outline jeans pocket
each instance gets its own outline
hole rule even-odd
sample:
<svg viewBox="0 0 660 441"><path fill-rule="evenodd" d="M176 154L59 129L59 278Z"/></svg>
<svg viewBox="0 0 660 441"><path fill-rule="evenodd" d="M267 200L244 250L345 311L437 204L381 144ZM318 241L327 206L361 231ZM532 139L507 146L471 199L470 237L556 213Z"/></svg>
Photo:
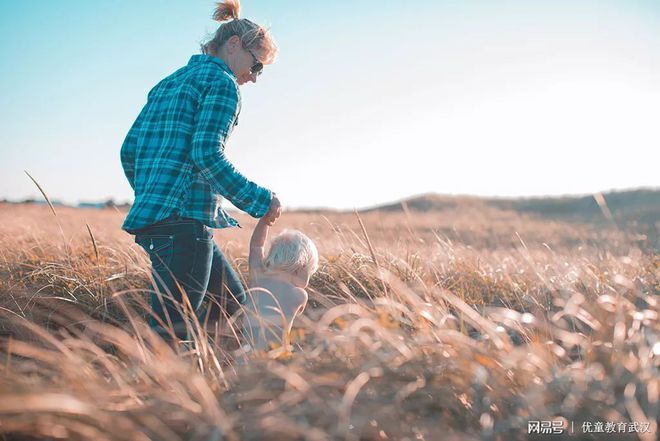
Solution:
<svg viewBox="0 0 660 441"><path fill-rule="evenodd" d="M148 254L152 264L152 268L155 270L169 266L172 260L174 243L174 235L152 235L137 235L135 240Z"/></svg>
<svg viewBox="0 0 660 441"><path fill-rule="evenodd" d="M201 237L196 237L195 239L193 257L192 261L192 265L193 269L201 265L205 268L210 268L211 261L212 257L213 247L213 238Z"/></svg>

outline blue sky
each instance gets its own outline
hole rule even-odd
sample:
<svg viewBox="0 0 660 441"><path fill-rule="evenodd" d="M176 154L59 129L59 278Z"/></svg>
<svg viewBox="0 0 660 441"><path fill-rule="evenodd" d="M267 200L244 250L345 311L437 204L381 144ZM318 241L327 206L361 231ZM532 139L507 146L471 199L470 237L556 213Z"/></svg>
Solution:
<svg viewBox="0 0 660 441"><path fill-rule="evenodd" d="M391 1L329 2L243 1L242 16L270 26L280 49L276 64L267 67L257 83L243 86L243 107L240 123L228 143L227 154L241 172L254 181L277 192L287 207L362 207L425 192L509 196L579 194L611 189L660 186L657 163L660 128L660 3L652 1ZM217 25L210 18L213 1L84 1L64 0L57 2L32 1L0 2L0 91L4 105L0 107L0 198L19 199L40 194L22 170L28 170L52 197L69 202L105 199L132 200L132 193L119 163L119 147L152 88L159 80L186 63Z"/></svg>

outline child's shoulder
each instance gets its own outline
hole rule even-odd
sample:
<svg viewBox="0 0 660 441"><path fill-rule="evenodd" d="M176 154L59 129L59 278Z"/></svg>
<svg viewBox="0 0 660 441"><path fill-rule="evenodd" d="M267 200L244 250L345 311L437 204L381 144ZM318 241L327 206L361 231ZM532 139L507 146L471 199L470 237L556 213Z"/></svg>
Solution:
<svg viewBox="0 0 660 441"><path fill-rule="evenodd" d="M298 298L305 301L308 299L308 295L307 291L303 288L293 286L293 291Z"/></svg>
<svg viewBox="0 0 660 441"><path fill-rule="evenodd" d="M291 298L295 298L297 300L307 300L308 295L305 289L295 286L290 282L268 273L264 272L257 272L252 280L251 288L260 288L273 291L277 295L284 295Z"/></svg>
<svg viewBox="0 0 660 441"><path fill-rule="evenodd" d="M282 296L285 296L287 300L293 304L299 304L306 303L307 299L308 299L308 295L305 289L301 288L289 283L287 283L285 288L281 292Z"/></svg>

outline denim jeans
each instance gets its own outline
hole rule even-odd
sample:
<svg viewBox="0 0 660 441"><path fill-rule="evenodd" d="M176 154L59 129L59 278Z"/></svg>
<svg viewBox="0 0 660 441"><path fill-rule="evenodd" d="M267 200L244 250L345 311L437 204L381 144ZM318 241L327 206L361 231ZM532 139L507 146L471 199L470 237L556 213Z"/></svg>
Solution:
<svg viewBox="0 0 660 441"><path fill-rule="evenodd" d="M156 318L151 316L148 324L166 339L168 333L162 327L169 325L167 316L172 323L176 337L187 339L186 326L184 317L183 294L187 295L191 307L201 322L206 320L213 321L223 317L225 312L231 316L245 302L246 296L244 288L237 273L233 269L230 263L213 240L213 230L196 220L175 216L134 232L136 241L148 254L152 265L151 272L157 290L151 294L151 308ZM201 307L207 293L210 301L203 307Z"/></svg>

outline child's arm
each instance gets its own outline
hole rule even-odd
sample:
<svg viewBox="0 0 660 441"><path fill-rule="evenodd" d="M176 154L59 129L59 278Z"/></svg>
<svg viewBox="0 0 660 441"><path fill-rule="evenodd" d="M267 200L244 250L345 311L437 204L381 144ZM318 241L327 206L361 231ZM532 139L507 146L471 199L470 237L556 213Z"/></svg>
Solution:
<svg viewBox="0 0 660 441"><path fill-rule="evenodd" d="M264 247L269 231L269 223L267 218L267 214L257 222L250 241L249 258L249 269L251 277L254 273L259 272L264 270L264 266L263 262L264 258Z"/></svg>
<svg viewBox="0 0 660 441"><path fill-rule="evenodd" d="M294 319L298 316L301 315L305 308L308 301L308 295L305 289L299 288L299 292L300 296L299 299L300 305L296 310L293 317Z"/></svg>
<svg viewBox="0 0 660 441"><path fill-rule="evenodd" d="M296 287L291 290L286 297L279 300L280 306L284 315L287 320L287 326L286 331L290 333L296 318L301 315L307 303L308 295L304 289Z"/></svg>
<svg viewBox="0 0 660 441"><path fill-rule="evenodd" d="M273 194L271 204L267 213L257 222L250 241L249 260L248 259L250 278L253 279L254 275L264 270L264 247L269 231L269 227L273 225L275 221L280 215L281 211L281 207L279 199Z"/></svg>

